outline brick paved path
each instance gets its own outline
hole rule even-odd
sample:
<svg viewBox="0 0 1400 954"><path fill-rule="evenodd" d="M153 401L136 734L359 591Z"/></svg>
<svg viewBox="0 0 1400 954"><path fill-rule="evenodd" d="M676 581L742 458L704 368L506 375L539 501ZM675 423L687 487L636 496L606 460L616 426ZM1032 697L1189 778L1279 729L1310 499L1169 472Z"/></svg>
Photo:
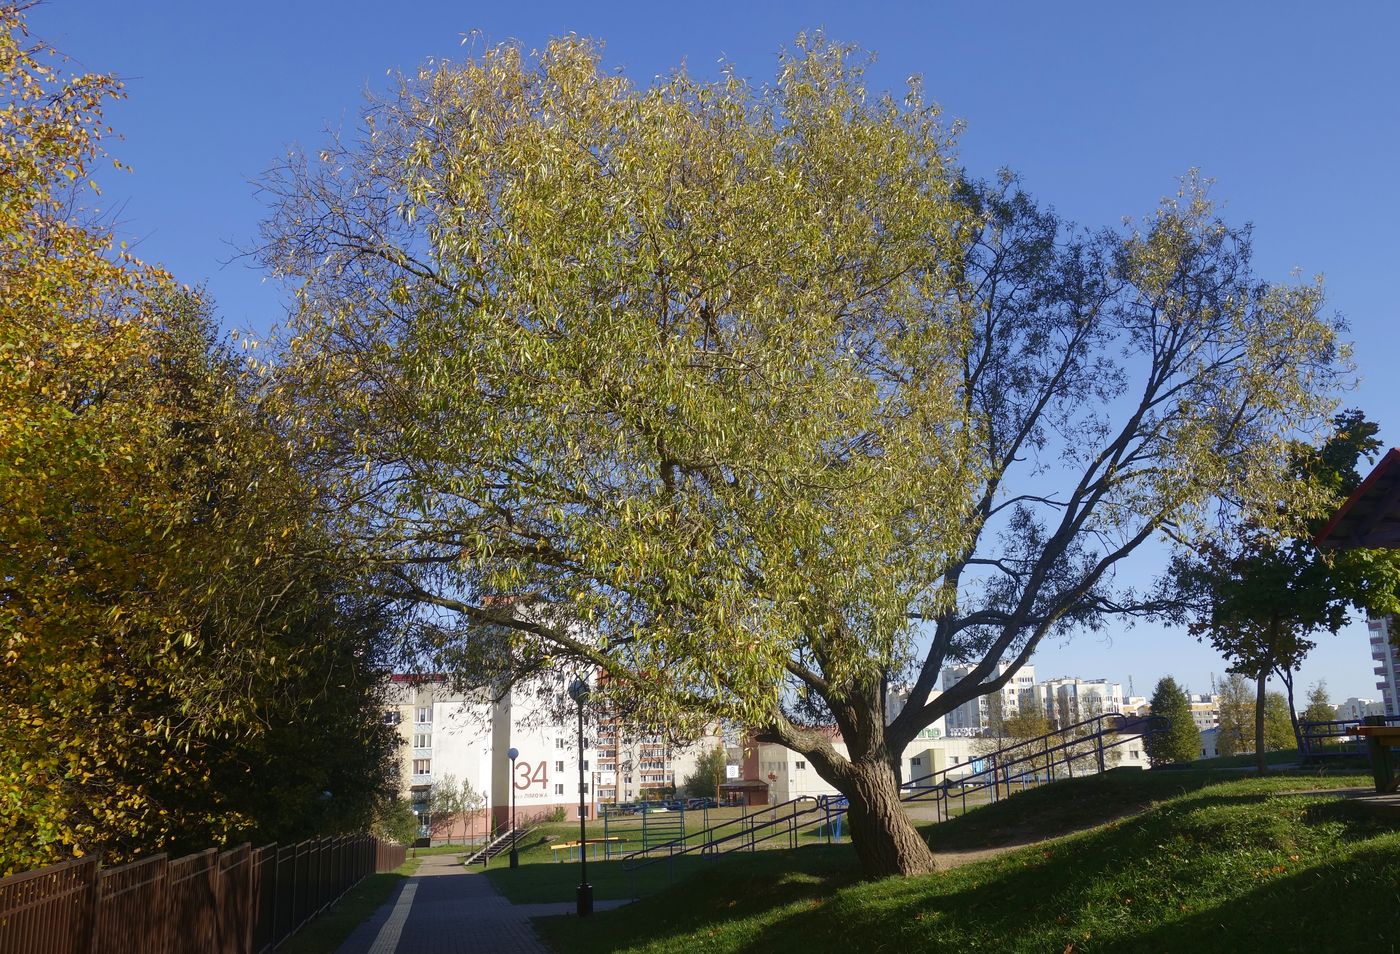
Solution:
<svg viewBox="0 0 1400 954"><path fill-rule="evenodd" d="M530 924L531 917L573 913L574 902L512 905L494 891L487 876L461 867L457 855L434 855L424 857L415 875L408 879L400 891L352 933L336 954L498 954L548 954L549 950L536 936ZM621 901L597 901L594 908L604 910L626 903Z"/></svg>

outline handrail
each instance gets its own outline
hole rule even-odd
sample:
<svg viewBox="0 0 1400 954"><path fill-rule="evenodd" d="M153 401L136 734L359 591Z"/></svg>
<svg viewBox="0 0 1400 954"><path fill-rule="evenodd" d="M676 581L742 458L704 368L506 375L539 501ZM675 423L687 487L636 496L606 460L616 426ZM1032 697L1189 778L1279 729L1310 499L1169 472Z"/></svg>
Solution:
<svg viewBox="0 0 1400 954"><path fill-rule="evenodd" d="M951 774L964 766L952 766L918 777L900 785L901 803L934 802L941 807L955 798L990 789L995 793L1005 784L1008 794L1013 783L1044 769L1048 781L1054 781L1054 768L1062 764L1073 778L1075 762L1091 758L1098 773L1106 770L1105 752L1160 731L1166 720L1160 716L1130 716L1117 713L1105 713L1027 740L1013 743L982 756L988 767L969 773ZM798 831L819 823L829 824L849 811L845 796L805 795L709 827L669 841L635 850L623 856L625 870L636 870L661 860L690 854L717 855L754 846L785 834L794 837ZM737 826L741 829L718 837L713 836L721 829ZM1076 753L1074 749L1088 745L1093 749ZM1072 733L1094 725L1093 732ZM757 831L767 828L769 832L759 837ZM722 845L738 841L732 847L721 849ZM1016 769L1029 763L1031 770ZM947 806L939 813L947 818ZM667 852L654 858L652 852Z"/></svg>
<svg viewBox="0 0 1400 954"><path fill-rule="evenodd" d="M739 839L747 839L741 847L755 845L783 833L778 831L756 838L756 832L762 828L773 828L819 810L821 804L817 796L804 795L737 818L729 819L680 837L637 849L623 856L624 863L643 861L630 867L641 867L645 863L698 852L704 854L719 853L715 847ZM738 826L738 830L730 832L720 837L714 837L719 830ZM653 853L667 852L662 858L651 857ZM783 809L792 809L785 814L778 814ZM807 802L813 803L808 807L798 807Z"/></svg>

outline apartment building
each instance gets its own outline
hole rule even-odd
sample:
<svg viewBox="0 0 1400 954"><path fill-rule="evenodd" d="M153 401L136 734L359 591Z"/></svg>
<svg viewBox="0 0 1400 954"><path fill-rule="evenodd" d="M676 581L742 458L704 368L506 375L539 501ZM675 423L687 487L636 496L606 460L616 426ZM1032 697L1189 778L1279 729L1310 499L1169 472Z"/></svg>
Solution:
<svg viewBox="0 0 1400 954"><path fill-rule="evenodd" d="M1213 694L1189 694L1188 698L1192 719L1197 729L1203 732L1219 726L1220 714L1220 704L1218 696Z"/></svg>
<svg viewBox="0 0 1400 954"><path fill-rule="evenodd" d="M712 726L700 739L679 743L663 728L638 726L618 718L601 720L596 729L597 775L597 801L601 803L631 802L673 796L695 770L699 757L724 743L717 726Z"/></svg>
<svg viewBox="0 0 1400 954"><path fill-rule="evenodd" d="M1359 721L1367 716L1380 715L1386 714L1384 701L1351 697L1334 707L1335 720Z"/></svg>
<svg viewBox="0 0 1400 954"><path fill-rule="evenodd" d="M1035 698L1035 666L1025 665L998 692L985 695L964 703L944 716L946 734L954 737L976 735L1021 711L1024 705ZM942 673L942 691L946 692L972 671L973 666L949 666ZM995 672L999 676L1006 672L1008 664L1000 663Z"/></svg>
<svg viewBox="0 0 1400 954"><path fill-rule="evenodd" d="M1400 715L1400 656L1393 641L1393 617L1368 618L1369 641L1372 661L1376 664L1373 668L1373 673L1376 678L1375 688L1381 691L1385 715Z"/></svg>
<svg viewBox="0 0 1400 954"><path fill-rule="evenodd" d="M596 815L598 804L671 795L695 769L700 754L723 743L715 731L694 742L681 743L662 730L641 728L588 710L581 755L574 705L561 686L538 683L518 686L494 702L486 693L453 691L445 676L400 674L392 677L385 720L398 728L401 791L420 818L420 838L441 841L478 836L509 823L513 800L517 820L526 821L557 816L578 817L580 768L582 769L586 814ZM432 791L449 777L459 786L464 782L483 797L482 809L449 820L433 810ZM513 768L508 752L517 749Z"/></svg>

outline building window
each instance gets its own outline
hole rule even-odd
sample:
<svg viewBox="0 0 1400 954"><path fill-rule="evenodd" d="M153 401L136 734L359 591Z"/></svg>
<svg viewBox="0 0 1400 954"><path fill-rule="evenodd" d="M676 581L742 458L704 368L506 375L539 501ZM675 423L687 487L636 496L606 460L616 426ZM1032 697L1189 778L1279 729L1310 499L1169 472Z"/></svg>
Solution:
<svg viewBox="0 0 1400 954"><path fill-rule="evenodd" d="M802 760L795 761L795 769L800 770L806 770L806 762Z"/></svg>
<svg viewBox="0 0 1400 954"><path fill-rule="evenodd" d="M413 759L413 775L426 775L431 773L431 759Z"/></svg>
<svg viewBox="0 0 1400 954"><path fill-rule="evenodd" d="M416 710L416 723L432 723L432 706L419 706Z"/></svg>
<svg viewBox="0 0 1400 954"><path fill-rule="evenodd" d="M555 784L555 795L564 795L564 788L563 784Z"/></svg>
<svg viewBox="0 0 1400 954"><path fill-rule="evenodd" d="M954 766L960 764L960 757L955 755L951 757L951 762Z"/></svg>
<svg viewBox="0 0 1400 954"><path fill-rule="evenodd" d="M561 749L565 748L567 744L565 739L561 737L556 737L556 748Z"/></svg>
<svg viewBox="0 0 1400 954"><path fill-rule="evenodd" d="M414 747L419 748L426 748L431 747L431 733L418 732L414 734L413 743Z"/></svg>
<svg viewBox="0 0 1400 954"><path fill-rule="evenodd" d="M921 757L913 757L911 760L911 766L921 766L922 762Z"/></svg>
<svg viewBox="0 0 1400 954"><path fill-rule="evenodd" d="M560 772L564 771L564 762L561 760L555 762L555 771Z"/></svg>

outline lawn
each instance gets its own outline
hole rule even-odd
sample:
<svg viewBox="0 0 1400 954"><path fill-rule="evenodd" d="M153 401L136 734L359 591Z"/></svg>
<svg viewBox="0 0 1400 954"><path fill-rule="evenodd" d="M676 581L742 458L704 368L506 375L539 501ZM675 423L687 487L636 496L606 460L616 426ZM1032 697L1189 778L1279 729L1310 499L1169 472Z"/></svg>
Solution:
<svg viewBox="0 0 1400 954"><path fill-rule="evenodd" d="M926 830L937 851L953 851L1016 843L1112 818L1101 827L921 878L860 882L849 846L822 846L727 857L708 864L684 881L627 907L589 919L545 919L537 922L542 934L564 954L609 951L707 951L820 952L937 950L1090 951L1393 950L1400 933L1400 830L1325 789L1368 786L1367 776L1298 773L1246 779L1208 771L1146 772L1123 770L1030 791Z"/></svg>
<svg viewBox="0 0 1400 954"><path fill-rule="evenodd" d="M354 930L392 896L401 884L415 872L420 863L420 859L411 857L392 872L370 875L349 890L331 907L314 918L277 948L278 954L332 954Z"/></svg>

